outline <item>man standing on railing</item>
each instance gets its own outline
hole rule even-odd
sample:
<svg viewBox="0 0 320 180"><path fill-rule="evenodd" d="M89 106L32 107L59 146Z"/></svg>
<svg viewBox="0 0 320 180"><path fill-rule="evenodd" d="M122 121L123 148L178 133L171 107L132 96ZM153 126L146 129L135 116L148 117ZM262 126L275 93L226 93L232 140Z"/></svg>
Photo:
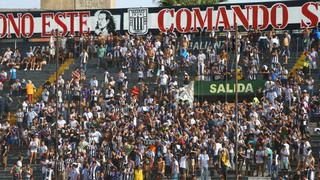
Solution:
<svg viewBox="0 0 320 180"><path fill-rule="evenodd" d="M198 60L198 74L199 80L203 80L204 78L204 72L206 67L205 66L206 55L201 51L203 50L200 50L200 52L197 58Z"/></svg>
<svg viewBox="0 0 320 180"><path fill-rule="evenodd" d="M282 54L284 57L284 65L288 64L288 60L290 57L290 49L289 49L291 38L290 34L286 31L285 30L283 41L282 40L283 48L283 54Z"/></svg>
<svg viewBox="0 0 320 180"><path fill-rule="evenodd" d="M89 59L89 56L86 50L87 49L83 49L82 53L80 55L81 65L82 69L86 72L87 68L87 64Z"/></svg>

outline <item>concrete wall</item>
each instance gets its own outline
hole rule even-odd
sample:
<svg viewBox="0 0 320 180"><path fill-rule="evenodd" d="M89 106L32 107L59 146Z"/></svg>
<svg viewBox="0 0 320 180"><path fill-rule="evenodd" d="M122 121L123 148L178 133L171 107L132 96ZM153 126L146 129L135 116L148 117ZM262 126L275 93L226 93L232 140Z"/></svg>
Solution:
<svg viewBox="0 0 320 180"><path fill-rule="evenodd" d="M95 9L114 8L115 6L115 0L41 0L41 9L52 10L64 10L83 9Z"/></svg>

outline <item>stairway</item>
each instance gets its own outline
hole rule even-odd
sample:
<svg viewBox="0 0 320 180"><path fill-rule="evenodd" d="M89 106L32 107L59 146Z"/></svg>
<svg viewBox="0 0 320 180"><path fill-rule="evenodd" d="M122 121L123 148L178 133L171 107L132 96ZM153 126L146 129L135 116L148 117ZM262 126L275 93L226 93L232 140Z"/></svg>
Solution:
<svg viewBox="0 0 320 180"><path fill-rule="evenodd" d="M304 68L303 67L303 65L305 61L306 56L305 55L303 52L299 52L294 54L300 54L300 56L297 56L293 58L292 57L290 61L289 59L289 64L287 66L288 70L290 70L290 74L296 75L295 74L298 69ZM311 73L311 75L314 80L314 88L315 90L319 90L320 86L320 77L319 70L316 71ZM306 85L304 85L303 84L302 89L306 89Z"/></svg>
<svg viewBox="0 0 320 180"><path fill-rule="evenodd" d="M290 71L290 74L296 74L296 72L297 70L302 68L305 61L306 56L304 56L306 55L302 53L301 55L296 61ZM293 63L291 60L290 62L291 66Z"/></svg>
<svg viewBox="0 0 320 180"><path fill-rule="evenodd" d="M24 166L29 163L29 159L27 153L27 148L26 146L22 146L20 147L17 145L13 145L8 155L8 168L4 170L1 166L0 175L0 180L7 180L12 179L12 174L11 176L10 171L13 166L18 160L21 154L24 158L23 161L23 166ZM41 178L41 166L38 158L37 164L32 164L31 166L33 170L34 180L40 180Z"/></svg>
<svg viewBox="0 0 320 180"><path fill-rule="evenodd" d="M56 69L55 70L46 81L50 82L51 83L55 83L58 76L62 75L66 69L68 69L71 64L72 64L74 60L73 58L68 58L70 59L67 59ZM37 102L41 97L42 92L43 90L43 86L40 86L37 90L37 91L34 95L34 102Z"/></svg>

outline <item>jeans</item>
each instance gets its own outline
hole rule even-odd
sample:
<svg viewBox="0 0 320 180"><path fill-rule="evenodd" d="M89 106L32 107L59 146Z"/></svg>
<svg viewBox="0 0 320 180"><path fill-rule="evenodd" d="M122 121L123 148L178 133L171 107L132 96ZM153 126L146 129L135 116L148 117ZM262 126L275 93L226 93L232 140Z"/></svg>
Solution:
<svg viewBox="0 0 320 180"><path fill-rule="evenodd" d="M272 174L271 172L272 176L271 177L277 180L278 178L278 171L279 173L278 165L272 165Z"/></svg>
<svg viewBox="0 0 320 180"><path fill-rule="evenodd" d="M87 68L87 63L82 63L81 65L83 70L86 72Z"/></svg>
<svg viewBox="0 0 320 180"><path fill-rule="evenodd" d="M32 121L27 121L27 127L30 128L31 128L31 127L33 123Z"/></svg>
<svg viewBox="0 0 320 180"><path fill-rule="evenodd" d="M246 165L246 175L248 176L252 175L253 171L253 168L252 163L253 165L253 159L245 159Z"/></svg>
<svg viewBox="0 0 320 180"><path fill-rule="evenodd" d="M269 159L268 158L266 165L267 165L267 169L268 175L271 175L272 173L272 158L271 160Z"/></svg>
<svg viewBox="0 0 320 180"><path fill-rule="evenodd" d="M201 170L201 180L207 180L208 178L208 167L202 167Z"/></svg>
<svg viewBox="0 0 320 180"><path fill-rule="evenodd" d="M21 128L22 130L22 128L24 124L23 122L18 122L17 120L16 124L20 130Z"/></svg>
<svg viewBox="0 0 320 180"><path fill-rule="evenodd" d="M101 62L103 62L103 57L98 57L97 68L100 68L101 66Z"/></svg>
<svg viewBox="0 0 320 180"><path fill-rule="evenodd" d="M171 179L174 180L178 180L179 178L179 174L177 173L175 173L173 174Z"/></svg>
<svg viewBox="0 0 320 180"><path fill-rule="evenodd" d="M235 168L234 157L234 153L230 153L230 162L231 168Z"/></svg>

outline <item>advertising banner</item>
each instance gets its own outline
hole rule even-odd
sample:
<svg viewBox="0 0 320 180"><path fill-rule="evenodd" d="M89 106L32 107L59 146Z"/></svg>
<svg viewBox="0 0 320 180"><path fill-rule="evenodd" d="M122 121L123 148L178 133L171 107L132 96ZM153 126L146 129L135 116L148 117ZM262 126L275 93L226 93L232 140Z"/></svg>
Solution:
<svg viewBox="0 0 320 180"><path fill-rule="evenodd" d="M151 31L157 31L166 32L175 31L179 33L193 33L201 31L205 32L218 31L233 31L237 29L245 31L254 30L264 30L272 28L277 30L288 29L286 28L294 29L317 27L319 20L320 13L319 2L315 1L280 1L276 3L272 2L259 2L240 4L220 4L209 6L171 7L147 8L111 9L83 10L65 11L40 11L0 12L0 38L28 38L37 37L48 38L58 29L64 36L69 35L80 35L86 33L98 35L101 34L108 34L115 32L128 32L131 34L143 35Z"/></svg>
<svg viewBox="0 0 320 180"><path fill-rule="evenodd" d="M228 96L232 95L236 95L235 94L236 85L234 80L233 80L226 81L216 81L195 81L194 86L194 95L197 96L218 96L228 94ZM243 81L238 81L238 94L241 95L254 95L257 93L261 93L264 86L265 81L261 80L241 80Z"/></svg>
<svg viewBox="0 0 320 180"><path fill-rule="evenodd" d="M0 13L0 38L28 38L37 37L48 38L58 30L63 36L72 35L80 35L86 33L90 33L98 35L101 33L106 35L114 32L121 29L121 11L117 10L118 14L113 13L108 10L83 10L78 11L67 11L63 12L57 11L43 11L21 12L16 12Z"/></svg>

